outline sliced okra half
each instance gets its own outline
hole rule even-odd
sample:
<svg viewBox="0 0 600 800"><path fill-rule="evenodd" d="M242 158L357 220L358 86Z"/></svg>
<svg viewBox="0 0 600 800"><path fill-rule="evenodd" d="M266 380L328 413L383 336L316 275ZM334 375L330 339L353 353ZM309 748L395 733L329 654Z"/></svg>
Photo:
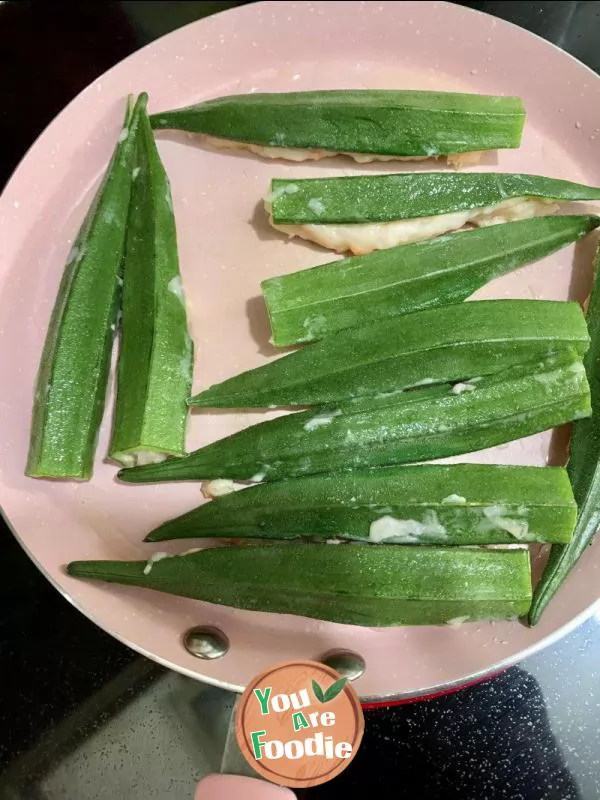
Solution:
<svg viewBox="0 0 600 800"><path fill-rule="evenodd" d="M315 160L335 155L347 155L360 162L375 160L422 159L467 153L478 155L480 151L519 147L526 113L520 98L439 92L379 90L331 90L289 93L256 93L216 98L188 107L157 113L151 119L153 127L178 129L199 134L216 147L248 150L266 158L282 158L294 161Z"/></svg>
<svg viewBox="0 0 600 800"><path fill-rule="evenodd" d="M540 259L581 238L600 224L600 218L592 216L548 216L451 234L427 241L399 246L264 280L262 289L272 328L272 342L279 347L322 339L332 333L424 309L460 303L491 280L526 264Z"/></svg>
<svg viewBox="0 0 600 800"><path fill-rule="evenodd" d="M229 493L164 523L147 535L146 540L154 542L175 539L216 537L287 539L296 537L359 541L373 543L464 545L515 544L526 542L570 542L577 511L566 470L562 468L467 464L440 465L423 464L410 466L380 468L304 477L283 481L267 482Z"/></svg>
<svg viewBox="0 0 600 800"><path fill-rule="evenodd" d="M273 179L266 203L272 226L291 236L299 236L339 252L350 251L361 254L405 243L425 240L461 228L465 225L484 226L549 214L557 210L557 203L584 200L600 200L600 189L563 180L526 174L484 173L417 172L411 173L304 179Z"/></svg>
<svg viewBox="0 0 600 800"><path fill-rule="evenodd" d="M146 96L140 95L134 108L129 100L124 124L105 175L76 238L65 267L47 333L36 384L26 475L31 477L87 480L91 477L98 434L104 408L118 306L118 280L123 255L140 117Z"/></svg>
<svg viewBox="0 0 600 800"><path fill-rule="evenodd" d="M600 527L600 309L600 251L596 259L596 275L587 311L587 324L591 341L583 361L591 391L592 416L575 422L571 439L568 472L579 511L572 539L567 544L557 544L552 547L545 570L535 590L529 619L532 625L538 622L542 614L589 546Z"/></svg>
<svg viewBox="0 0 600 800"><path fill-rule="evenodd" d="M264 407L276 405L319 405L446 382L463 382L462 390L471 391L470 379L499 372L509 367L536 359L543 360L554 354L573 351L582 356L587 350L589 339L583 313L578 303L526 300L490 300L457 304L387 319L349 331L343 330L327 337L322 341L212 386L191 399L189 404L208 407Z"/></svg>
<svg viewBox="0 0 600 800"><path fill-rule="evenodd" d="M189 335L184 295L179 267L176 229L169 181L157 151L145 107L142 112L124 258L121 333L114 421L109 457L125 466L159 462L170 456L181 456L185 451L185 436L187 420L187 403L192 381L193 345Z"/></svg>
<svg viewBox="0 0 600 800"><path fill-rule="evenodd" d="M341 623L373 627L385 626L456 623L475 619L514 618L527 613L531 599L531 580L528 549L500 550L473 548L366 546L333 547L327 544L270 544L269 546L208 548L189 554L139 562L95 561L72 562L67 569L71 576L142 587L237 608L298 615Z"/></svg>
<svg viewBox="0 0 600 800"><path fill-rule="evenodd" d="M255 481L283 479L324 472L418 462L479 450L523 437L590 414L590 395L584 368L580 358L574 354L520 366L483 378L465 392L447 384L399 394L394 393L354 400L319 409L291 414L255 425L191 453L183 458L122 471L118 475L122 480L135 483L224 478Z"/></svg>

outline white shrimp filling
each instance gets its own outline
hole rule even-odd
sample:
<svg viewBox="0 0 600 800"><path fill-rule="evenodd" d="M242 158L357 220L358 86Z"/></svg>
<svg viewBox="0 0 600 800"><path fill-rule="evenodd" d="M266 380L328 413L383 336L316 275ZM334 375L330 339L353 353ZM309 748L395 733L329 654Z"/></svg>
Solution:
<svg viewBox="0 0 600 800"><path fill-rule="evenodd" d="M432 216L377 223L284 225L275 224L270 216L271 227L292 237L296 236L313 242L340 253L348 251L358 255L363 255L372 251L425 240L458 230L466 225L481 227L552 214L558 210L558 206L546 198L521 197L508 199L494 206ZM270 204L266 199L266 208L270 215Z"/></svg>
<svg viewBox="0 0 600 800"><path fill-rule="evenodd" d="M265 146L252 143L220 138L205 134L199 134L200 139L208 145L219 149L244 150L264 158L289 160L295 162L314 161L337 156L349 157L358 163L401 161L423 161L432 158L446 158L449 165L458 169L462 167L477 164L481 159L482 151L442 155L431 154L433 155L406 156L335 151L317 148L290 148L279 146Z"/></svg>
<svg viewBox="0 0 600 800"><path fill-rule="evenodd" d="M113 456L114 460L120 463L127 468L132 467L160 463L166 460L168 456L164 453L141 449L137 451L117 454Z"/></svg>
<svg viewBox="0 0 600 800"><path fill-rule="evenodd" d="M424 513L422 521L411 519L398 519L388 515L383 516L371 523L369 533L369 541L376 543L384 542L400 544L410 544L419 543L423 537L427 540L435 539L437 541L447 538L447 532L444 526L440 523L436 513L432 510L428 510Z"/></svg>
<svg viewBox="0 0 600 800"><path fill-rule="evenodd" d="M157 552L152 555L148 560L143 570L143 575L149 575L155 563L167 558L171 557L170 554L163 552Z"/></svg>
<svg viewBox="0 0 600 800"><path fill-rule="evenodd" d="M202 483L202 494L208 499L220 497L230 494L239 489L245 488L242 484L237 484L233 481L229 479L216 479Z"/></svg>
<svg viewBox="0 0 600 800"><path fill-rule="evenodd" d="M143 570L143 575L149 575L153 568L154 564L167 558L184 557L201 551L202 548L192 548L177 554L171 554L164 552L158 552L152 555L148 560Z"/></svg>

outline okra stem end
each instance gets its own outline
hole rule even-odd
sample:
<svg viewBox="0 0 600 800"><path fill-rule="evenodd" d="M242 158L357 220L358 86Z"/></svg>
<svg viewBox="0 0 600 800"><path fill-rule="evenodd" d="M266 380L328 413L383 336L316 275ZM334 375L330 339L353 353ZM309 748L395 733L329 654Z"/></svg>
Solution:
<svg viewBox="0 0 600 800"><path fill-rule="evenodd" d="M65 565L65 570L67 574L73 577L85 577L92 576L94 572L89 565L94 562L80 561L75 561Z"/></svg>

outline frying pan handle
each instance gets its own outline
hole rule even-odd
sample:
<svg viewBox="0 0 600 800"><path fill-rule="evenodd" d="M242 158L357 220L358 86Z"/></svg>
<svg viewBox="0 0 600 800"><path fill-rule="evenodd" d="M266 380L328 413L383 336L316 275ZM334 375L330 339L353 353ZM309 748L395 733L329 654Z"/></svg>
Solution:
<svg viewBox="0 0 600 800"><path fill-rule="evenodd" d="M295 800L296 796L290 789L280 787L263 780L234 775L216 774L210 774L203 778L199 783L196 790L194 800Z"/></svg>

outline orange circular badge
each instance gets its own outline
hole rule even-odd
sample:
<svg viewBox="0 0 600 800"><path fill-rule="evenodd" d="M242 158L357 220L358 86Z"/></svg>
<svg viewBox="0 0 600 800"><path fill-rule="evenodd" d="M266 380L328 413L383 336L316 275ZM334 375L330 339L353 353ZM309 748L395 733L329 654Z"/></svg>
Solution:
<svg viewBox="0 0 600 800"><path fill-rule="evenodd" d="M296 661L276 665L254 678L248 685L239 702L236 717L236 735L242 753L253 769L263 777L276 784L296 788L315 786L330 780L342 771L355 756L363 735L364 721L361 705L356 693L349 683L331 668L314 661Z"/></svg>

